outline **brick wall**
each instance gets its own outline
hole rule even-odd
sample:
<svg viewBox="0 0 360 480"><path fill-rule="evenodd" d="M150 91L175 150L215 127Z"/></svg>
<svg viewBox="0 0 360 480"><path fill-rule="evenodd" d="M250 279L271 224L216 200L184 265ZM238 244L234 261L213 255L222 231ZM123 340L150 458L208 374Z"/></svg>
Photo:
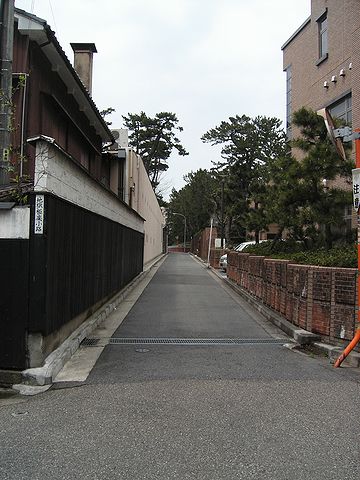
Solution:
<svg viewBox="0 0 360 480"><path fill-rule="evenodd" d="M336 345L343 346L347 341L352 339L357 326L356 313L357 298L356 291L357 269L321 267L291 264L289 260L276 260L244 253L230 252L228 256L228 265L227 274L230 279L263 303L283 316L291 323L309 331L320 335L323 341Z"/></svg>
<svg viewBox="0 0 360 480"><path fill-rule="evenodd" d="M210 230L209 226L194 236L191 242L191 252L197 255L205 261L207 261L209 244ZM212 232L212 237L211 248L215 248L215 240L217 237L217 231L216 227L213 227Z"/></svg>
<svg viewBox="0 0 360 480"><path fill-rule="evenodd" d="M223 254L227 252L227 250L225 249L216 249L212 248L210 251L210 255L209 259L210 265L214 268L219 268L219 264L220 258Z"/></svg>

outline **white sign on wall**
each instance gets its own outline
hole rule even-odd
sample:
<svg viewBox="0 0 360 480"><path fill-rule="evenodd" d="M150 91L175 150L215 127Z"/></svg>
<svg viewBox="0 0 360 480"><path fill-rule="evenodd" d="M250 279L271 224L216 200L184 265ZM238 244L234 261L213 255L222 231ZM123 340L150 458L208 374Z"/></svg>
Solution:
<svg viewBox="0 0 360 480"><path fill-rule="evenodd" d="M215 248L221 248L221 238L216 238L215 241Z"/></svg>
<svg viewBox="0 0 360 480"><path fill-rule="evenodd" d="M36 195L35 202L35 210L34 229L34 233L37 234L43 234L44 214L44 195Z"/></svg>

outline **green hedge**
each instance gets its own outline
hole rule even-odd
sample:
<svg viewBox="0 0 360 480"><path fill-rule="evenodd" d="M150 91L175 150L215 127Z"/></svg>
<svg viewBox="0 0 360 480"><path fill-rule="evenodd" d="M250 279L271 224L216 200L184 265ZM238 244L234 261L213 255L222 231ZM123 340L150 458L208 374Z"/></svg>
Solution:
<svg viewBox="0 0 360 480"><path fill-rule="evenodd" d="M334 267L357 268L357 253L355 245L346 245L328 250L322 249L305 250L302 243L283 241L274 242L268 241L263 243L246 247L243 252L256 254L272 258L283 259L288 259L295 263L322 266Z"/></svg>

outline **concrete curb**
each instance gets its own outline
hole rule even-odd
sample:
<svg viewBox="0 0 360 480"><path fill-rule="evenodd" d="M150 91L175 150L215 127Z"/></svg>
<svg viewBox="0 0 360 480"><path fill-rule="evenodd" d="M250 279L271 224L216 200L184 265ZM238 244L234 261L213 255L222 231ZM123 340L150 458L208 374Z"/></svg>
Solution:
<svg viewBox="0 0 360 480"><path fill-rule="evenodd" d="M319 342L314 342L314 346L324 353L326 353L330 361L333 365L337 359L340 355L343 352L344 348L323 343ZM360 353L352 351L344 361L348 365L352 367L359 368L360 366Z"/></svg>
<svg viewBox="0 0 360 480"><path fill-rule="evenodd" d="M148 273L156 265L167 255L163 254L158 257L144 266L144 270L131 282L125 288L119 292L78 327L62 344L47 357L43 366L41 367L27 369L21 372L22 378L22 383L27 385L40 386L50 385L56 376L79 347L82 341L110 315L117 307L131 292Z"/></svg>
<svg viewBox="0 0 360 480"><path fill-rule="evenodd" d="M320 336L300 328L292 324L276 312L267 307L261 303L260 303L258 299L254 297L226 278L224 282L237 293L240 295L254 308L264 317L283 331L289 336L293 338L299 345L308 345L318 341L320 341Z"/></svg>

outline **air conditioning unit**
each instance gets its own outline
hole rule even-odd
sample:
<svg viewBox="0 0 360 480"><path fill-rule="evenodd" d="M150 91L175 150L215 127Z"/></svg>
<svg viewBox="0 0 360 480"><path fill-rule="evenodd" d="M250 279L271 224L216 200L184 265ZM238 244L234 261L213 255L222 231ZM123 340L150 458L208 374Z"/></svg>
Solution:
<svg viewBox="0 0 360 480"><path fill-rule="evenodd" d="M128 148L128 130L126 129L112 129L111 132L115 140L115 144L110 147L111 150L117 150L125 148Z"/></svg>

